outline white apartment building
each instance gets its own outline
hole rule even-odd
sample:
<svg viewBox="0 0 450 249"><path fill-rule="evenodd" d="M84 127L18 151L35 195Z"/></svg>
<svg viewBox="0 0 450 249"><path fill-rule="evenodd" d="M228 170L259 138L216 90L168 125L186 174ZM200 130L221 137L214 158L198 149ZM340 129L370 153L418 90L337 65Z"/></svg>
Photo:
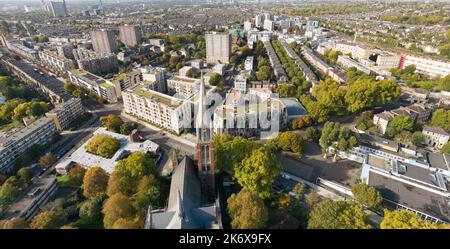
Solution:
<svg viewBox="0 0 450 249"><path fill-rule="evenodd" d="M347 69L351 67L355 67L358 70L363 72L367 74L370 74L371 70L367 67L350 58L347 56L339 55L337 61L337 63Z"/></svg>
<svg viewBox="0 0 450 249"><path fill-rule="evenodd" d="M270 20L268 20L266 19L264 22L264 29L268 31L274 31L274 26L275 28L274 21Z"/></svg>
<svg viewBox="0 0 450 249"><path fill-rule="evenodd" d="M75 69L75 67L73 61L50 51L39 51L39 54L40 62L48 68L56 72L58 72L62 73L71 70Z"/></svg>
<svg viewBox="0 0 450 249"><path fill-rule="evenodd" d="M410 65L415 65L416 71L420 73L429 75L431 77L444 77L450 74L450 62L447 62L429 59L421 57L407 55L401 57L400 62L400 68L402 69Z"/></svg>
<svg viewBox="0 0 450 249"><path fill-rule="evenodd" d="M144 83L128 89L123 92L123 96L124 112L136 117L179 134L183 131L184 128L191 128L191 123L185 123L184 120L191 117L193 110L192 102L187 100L186 101L161 93L157 91L151 90L150 83Z"/></svg>
<svg viewBox="0 0 450 249"><path fill-rule="evenodd" d="M449 142L450 136L450 135L445 129L438 127L424 126L422 133L425 135L425 141L427 145L428 146L433 147L437 149L441 149L445 144Z"/></svg>
<svg viewBox="0 0 450 249"><path fill-rule="evenodd" d="M140 68L142 75L142 80L145 81L152 82L152 90L155 90L161 92L167 92L167 86L164 73L164 68L158 67L147 66L147 67Z"/></svg>
<svg viewBox="0 0 450 249"><path fill-rule="evenodd" d="M256 15L255 18L255 26L259 28L262 28L264 24L265 16L263 15Z"/></svg>
<svg viewBox="0 0 450 249"><path fill-rule="evenodd" d="M400 61L400 56L392 53L384 52L383 53L377 54L376 64L379 69L384 70L388 70L392 68L398 68Z"/></svg>
<svg viewBox="0 0 450 249"><path fill-rule="evenodd" d="M242 93L246 93L247 89L247 80L244 76L240 75L236 75L235 79L234 80L234 88L238 91Z"/></svg>
<svg viewBox="0 0 450 249"><path fill-rule="evenodd" d="M378 128L382 134L385 134L387 127L390 121L394 118L394 114L390 113L391 112L384 111L384 112L377 114L376 113L373 117L373 124L378 127Z"/></svg>
<svg viewBox="0 0 450 249"><path fill-rule="evenodd" d="M51 118L46 117L42 117L21 130L10 135L4 138L0 138L0 172L9 172L13 167L16 160L22 155L30 148L35 145L39 145L43 146L46 145L52 141L57 131L56 125Z"/></svg>
<svg viewBox="0 0 450 249"><path fill-rule="evenodd" d="M351 54L353 59L368 59L371 54L371 48L367 46L357 44L352 42L344 41L338 41L340 42L336 42L335 49L336 50L341 52L344 54Z"/></svg>
<svg viewBox="0 0 450 249"><path fill-rule="evenodd" d="M251 30L252 30L253 26L253 24L249 21L245 21L244 24L244 31L247 32Z"/></svg>
<svg viewBox="0 0 450 249"><path fill-rule="evenodd" d="M205 35L206 47L206 59L207 63L229 63L229 59L231 52L231 35L226 33L220 33L212 32L214 33L209 33Z"/></svg>
<svg viewBox="0 0 450 249"><path fill-rule="evenodd" d="M115 84L115 85L111 82L105 79L91 73L83 70L78 69L76 70L68 71L70 81L74 84L79 86L104 99L109 103L116 103L121 97L121 93L120 84Z"/></svg>
<svg viewBox="0 0 450 249"><path fill-rule="evenodd" d="M167 91L169 95L174 95L174 96L182 99L186 99L191 97L199 90L197 90L200 83L200 80L195 78L184 77L180 76L173 76L173 77L167 80Z"/></svg>
<svg viewBox="0 0 450 249"><path fill-rule="evenodd" d="M253 71L254 65L253 67L254 63L254 57L252 56L248 56L245 61L244 64L244 69L249 71Z"/></svg>

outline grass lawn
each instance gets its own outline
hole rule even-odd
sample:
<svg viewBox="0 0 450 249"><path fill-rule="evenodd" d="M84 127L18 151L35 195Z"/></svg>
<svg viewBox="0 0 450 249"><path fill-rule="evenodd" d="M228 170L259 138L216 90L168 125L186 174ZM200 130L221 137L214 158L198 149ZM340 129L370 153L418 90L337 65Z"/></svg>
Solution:
<svg viewBox="0 0 450 249"><path fill-rule="evenodd" d="M5 132L10 130L14 128L18 128L22 126L22 123L21 123L17 121L13 121L13 122L0 126L0 130Z"/></svg>
<svg viewBox="0 0 450 249"><path fill-rule="evenodd" d="M65 187L69 185L69 176L67 175L60 175L62 176L58 176L56 177L57 181L57 184L62 187Z"/></svg>

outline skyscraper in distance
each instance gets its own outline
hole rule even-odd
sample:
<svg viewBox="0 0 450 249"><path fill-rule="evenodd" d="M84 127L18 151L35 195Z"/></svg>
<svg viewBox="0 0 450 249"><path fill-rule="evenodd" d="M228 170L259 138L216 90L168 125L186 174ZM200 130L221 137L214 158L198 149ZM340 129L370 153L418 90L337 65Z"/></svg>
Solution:
<svg viewBox="0 0 450 249"><path fill-rule="evenodd" d="M93 49L97 52L103 54L115 53L117 51L114 34L112 30L102 29L98 30L95 30L90 32L92 43Z"/></svg>
<svg viewBox="0 0 450 249"><path fill-rule="evenodd" d="M119 33L120 39L126 46L131 47L137 45L141 43L141 32L138 26L128 25L124 25L119 28Z"/></svg>
<svg viewBox="0 0 450 249"><path fill-rule="evenodd" d="M226 33L220 33L212 32L214 33L209 33L205 35L206 45L206 59L207 63L229 63L229 59L231 52L231 35Z"/></svg>

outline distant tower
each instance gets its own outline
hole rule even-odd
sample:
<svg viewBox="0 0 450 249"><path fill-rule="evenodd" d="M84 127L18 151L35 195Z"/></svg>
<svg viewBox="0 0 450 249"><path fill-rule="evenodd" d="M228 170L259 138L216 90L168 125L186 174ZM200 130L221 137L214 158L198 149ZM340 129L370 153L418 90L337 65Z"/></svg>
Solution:
<svg viewBox="0 0 450 249"><path fill-rule="evenodd" d="M197 143L196 150L196 155L198 162L198 175L202 182L202 186L206 187L206 189L210 194L214 194L215 185L214 164L214 153L212 139L212 132L211 127L210 120L205 120L206 106L205 100L206 96L204 79L202 73L201 77L200 88L200 95L198 103L196 126Z"/></svg>
<svg viewBox="0 0 450 249"><path fill-rule="evenodd" d="M357 37L357 33L359 32L355 31L354 38L353 42L354 41L356 44Z"/></svg>

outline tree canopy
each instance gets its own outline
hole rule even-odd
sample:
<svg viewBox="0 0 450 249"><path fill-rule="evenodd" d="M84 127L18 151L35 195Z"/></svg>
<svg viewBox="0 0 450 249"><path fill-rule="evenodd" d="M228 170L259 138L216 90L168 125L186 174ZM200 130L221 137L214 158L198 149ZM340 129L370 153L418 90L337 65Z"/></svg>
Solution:
<svg viewBox="0 0 450 249"><path fill-rule="evenodd" d="M371 227L366 221L366 216L363 210L359 206L354 203L346 201L334 201L329 199L325 199L315 205L310 213L308 224L308 229L370 229Z"/></svg>
<svg viewBox="0 0 450 249"><path fill-rule="evenodd" d="M384 217L380 225L380 229L434 229L445 228L445 226L432 223L428 221L422 220L414 213L412 211L404 210L396 210L394 211L384 210Z"/></svg>
<svg viewBox="0 0 450 249"><path fill-rule="evenodd" d="M117 139L107 135L99 134L92 138L88 144L86 146L86 150L91 153L101 156L105 158L112 158L117 151L120 147L120 141Z"/></svg>
<svg viewBox="0 0 450 249"><path fill-rule="evenodd" d="M249 191L245 190L241 190L238 194L233 194L228 198L227 203L227 209L232 219L231 224L233 228L238 229L260 229L264 227L268 219L268 211L262 199L257 195L259 194Z"/></svg>
<svg viewBox="0 0 450 249"><path fill-rule="evenodd" d="M87 199L92 198L105 193L106 191L108 181L109 177L108 175L102 168L98 167L93 167L89 169L88 169L84 176L82 188L83 188L83 194Z"/></svg>
<svg viewBox="0 0 450 249"><path fill-rule="evenodd" d="M359 183L354 185L353 185L351 189L355 199L356 199L357 203L374 210L381 210L382 198L381 194L373 187L368 185L364 183Z"/></svg>

